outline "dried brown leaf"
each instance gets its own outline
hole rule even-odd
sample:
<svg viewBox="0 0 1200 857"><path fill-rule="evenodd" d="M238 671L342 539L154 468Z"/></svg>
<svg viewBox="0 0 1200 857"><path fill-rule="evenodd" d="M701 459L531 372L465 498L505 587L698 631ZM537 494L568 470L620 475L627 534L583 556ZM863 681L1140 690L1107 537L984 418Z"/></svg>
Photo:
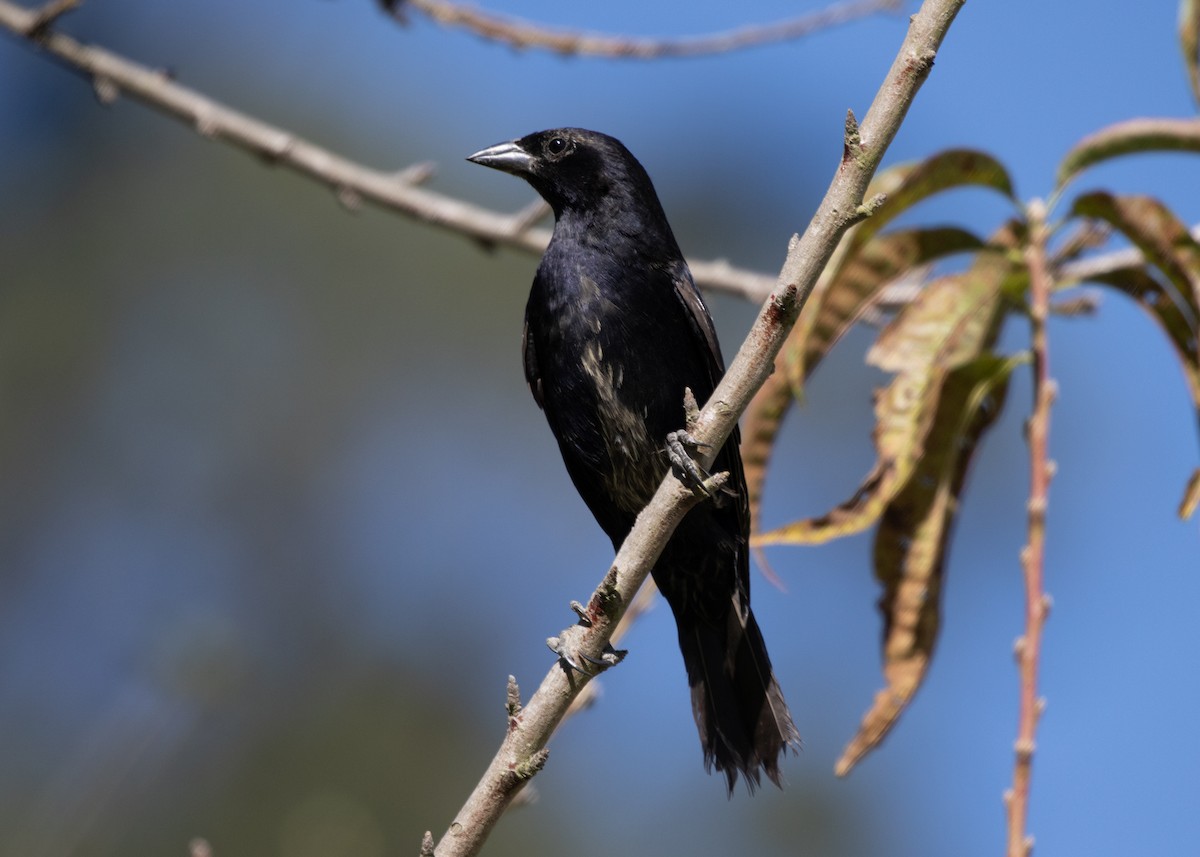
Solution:
<svg viewBox="0 0 1200 857"><path fill-rule="evenodd" d="M991 346L1001 318L1001 289L1011 265L1004 255L981 254L970 271L934 281L885 329L868 359L897 375L890 384L876 393L875 408L877 422L874 435L878 461L851 498L821 517L800 520L756 536L755 544L814 544L862 531L875 522L893 496L906 484L925 450L925 442L947 373Z"/></svg>
<svg viewBox="0 0 1200 857"><path fill-rule="evenodd" d="M1146 260L1163 272L1190 308L1193 317L1200 316L1200 245L1185 226L1168 208L1155 198L1141 195L1118 196L1103 192L1092 192L1075 200L1072 213L1076 216L1102 219L1124 234L1142 253Z"/></svg>
<svg viewBox="0 0 1200 857"><path fill-rule="evenodd" d="M1126 154L1170 151L1200 152L1200 120L1163 118L1152 119L1142 118L1117 123L1084 138L1069 151L1060 164L1057 175L1057 185L1060 189L1085 169L1103 161Z"/></svg>
<svg viewBox="0 0 1200 857"><path fill-rule="evenodd" d="M1179 32L1180 44L1188 74L1189 81L1194 98L1200 103L1200 0L1181 0L1179 15Z"/></svg>
<svg viewBox="0 0 1200 857"><path fill-rule="evenodd" d="M867 199L882 193L887 198L869 218L851 228L842 239L837 251L816 285L783 350L782 365L797 394L820 361L888 281L880 282L871 287L861 282L861 274L847 279L847 270L887 224L920 202L942 191L964 187L987 187L1012 199L1013 195L1011 180L1000 162L985 153L973 150L955 149L938 153L923 161L896 165L880 173L867 190ZM952 237L943 233L941 240L949 243L938 252L927 246L925 257L896 267L890 279L896 279L912 268L934 258L969 249L965 244L954 248L954 240L965 241L964 232ZM887 252L875 254L886 259Z"/></svg>
<svg viewBox="0 0 1200 857"><path fill-rule="evenodd" d="M855 737L850 741L835 769L839 777L845 774L886 736L921 685L933 652L940 623L940 600L948 543L967 471L981 438L1001 413L1011 371L1024 357L1005 359L985 354L949 373L928 435L927 451L904 488L886 505L875 540L874 557L876 575L885 589L879 604L885 621L883 652L886 687L878 692Z"/></svg>

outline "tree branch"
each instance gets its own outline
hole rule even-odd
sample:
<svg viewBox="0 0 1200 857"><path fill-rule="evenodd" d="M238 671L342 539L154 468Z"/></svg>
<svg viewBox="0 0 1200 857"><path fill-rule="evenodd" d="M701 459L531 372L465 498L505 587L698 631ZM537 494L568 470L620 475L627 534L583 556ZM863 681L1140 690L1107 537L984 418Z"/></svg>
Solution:
<svg viewBox="0 0 1200 857"><path fill-rule="evenodd" d="M717 34L669 39L655 39L557 29L443 0L378 0L385 10L402 22L406 8L416 8L440 25L464 28L485 39L506 44L517 49L545 49L562 55L645 60L718 54L764 45L800 39L817 31L883 12L897 12L901 7L901 0L848 0L804 16L764 25L749 26Z"/></svg>
<svg viewBox="0 0 1200 857"><path fill-rule="evenodd" d="M1034 384L1034 410L1027 424L1027 440L1030 450L1030 494L1028 502L1028 541L1021 553L1026 599L1026 629L1014 648L1020 674L1018 735L1014 748L1015 756L1013 786L1005 795L1008 819L1007 857L1030 857L1034 840L1026 833L1033 758L1036 746L1036 729L1045 703L1038 695L1038 676L1043 626L1051 602L1044 590L1045 528L1049 485L1055 469L1048 452L1050 413L1056 388L1049 371L1049 350L1046 326L1054 283L1048 268L1045 250L1049 234L1044 204L1036 199L1029 207L1029 237L1025 255L1030 275L1030 313Z"/></svg>
<svg viewBox="0 0 1200 857"><path fill-rule="evenodd" d="M70 5L57 0L40 9L28 9L6 0L0 0L0 25L66 64L68 68L90 77L99 99L107 105L124 93L188 125L205 137L224 142L259 156L271 164L286 167L332 188L343 205L354 210L364 201L494 246L504 246L540 254L548 243L550 230L535 226L546 209L530 207L513 214L499 213L419 186L432 176L432 165L420 164L393 173L372 169L316 145L292 133L235 110L170 79L169 75L49 29L50 23ZM709 290L726 292L758 303L769 293L775 280L769 275L735 267L723 260L689 260L697 284Z"/></svg>
<svg viewBox="0 0 1200 857"><path fill-rule="evenodd" d="M863 203L865 190L933 63L938 47L964 0L925 0L860 128L848 120L843 157L822 202L805 233L792 239L785 264L748 336L692 430L709 451L707 465L728 436L752 396L771 371L773 362L812 287L848 226L870 215L881 199ZM207 137L223 140L333 186L344 205L365 200L484 241L540 252L549 234L531 227L528 212L503 216L416 186L429 171L419 168L391 174L367 169L250 116L233 111L170 80L164 75L42 27L32 36L38 13L0 0L0 23L91 77L104 101L124 92L190 124ZM590 678L554 665L524 709L514 707L503 742L480 782L437 846L438 857L476 854L506 807L545 761L548 740ZM668 475L642 514L586 608L588 623L566 631L576 635L575 649L597 660L677 524L698 499ZM704 278L735 271L725 264L692 264L698 281L712 287ZM733 291L748 295L761 288L760 275L746 274Z"/></svg>
<svg viewBox="0 0 1200 857"><path fill-rule="evenodd" d="M539 255L545 249L551 231L536 226L546 210L539 200L513 214L498 212L422 187L433 175L435 166L424 162L393 172L372 169L316 145L291 132L242 113L174 81L162 71L143 66L98 47L84 45L66 35L48 30L58 17L78 5L79 0L53 0L34 10L6 0L0 0L0 25L91 79L100 101L110 103L123 93L188 125L202 135L235 146L333 188L340 203L353 211L365 202L465 236L490 246L503 246ZM768 274L733 266L727 260L687 260L697 285L709 291L725 293L761 304L771 293L777 279ZM1082 280L1111 269L1137 263L1143 257L1135 248L1064 264L1058 278L1062 282ZM902 282L887 290L875 308L882 311L898 309L912 299L912 284ZM1192 231L1200 239L1200 225Z"/></svg>
<svg viewBox="0 0 1200 857"><path fill-rule="evenodd" d="M871 106L852 146L848 133L846 151L824 198L804 237L794 236L776 286L732 364L691 430L708 451L703 464L710 465L755 391L770 373L773 363L799 311L847 227L856 220L869 215L879 200L863 205L866 188L933 63L938 47L964 0L926 0L913 20L899 53ZM551 734L586 680L555 664L519 718L513 718L501 746L478 785L437 846L438 857L476 855L506 807L525 782L522 775L540 766ZM578 627L578 644L585 656L599 659L615 625L641 585L676 526L696 498L669 474L634 526L588 606L589 627Z"/></svg>

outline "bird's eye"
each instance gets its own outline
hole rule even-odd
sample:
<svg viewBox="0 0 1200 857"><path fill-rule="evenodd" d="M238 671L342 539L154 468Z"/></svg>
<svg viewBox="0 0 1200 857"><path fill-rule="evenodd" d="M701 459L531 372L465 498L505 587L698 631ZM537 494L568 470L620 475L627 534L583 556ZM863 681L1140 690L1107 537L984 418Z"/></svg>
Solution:
<svg viewBox="0 0 1200 857"><path fill-rule="evenodd" d="M557 156L563 154L566 150L568 146L567 141L561 137L555 137L550 139L546 145L546 149L549 154L553 156Z"/></svg>

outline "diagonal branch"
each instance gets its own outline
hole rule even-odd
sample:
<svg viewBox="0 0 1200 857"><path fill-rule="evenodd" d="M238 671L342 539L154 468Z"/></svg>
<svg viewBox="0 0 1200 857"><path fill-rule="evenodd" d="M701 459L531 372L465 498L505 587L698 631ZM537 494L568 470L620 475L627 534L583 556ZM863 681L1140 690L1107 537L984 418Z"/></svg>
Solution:
<svg viewBox="0 0 1200 857"><path fill-rule="evenodd" d="M794 236L776 286L726 374L698 418L693 433L708 452L703 463L709 466L756 390L769 375L776 357L805 300L844 232L853 223L869 215L880 200L863 203L866 188L933 63L936 52L964 0L926 0L912 20L906 38L860 129L851 117L847 123L845 152L828 190L804 236ZM548 741L585 681L554 665L519 716L510 719L508 731L488 769L436 847L437 857L459 857L477 854L512 799L545 762ZM669 474L634 526L588 606L589 627L578 627L578 649L584 656L599 659L615 627L677 525L696 498Z"/></svg>
<svg viewBox="0 0 1200 857"><path fill-rule="evenodd" d="M441 25L464 28L485 39L502 43L518 49L545 49L562 55L644 60L710 55L799 39L817 31L883 12L897 12L901 7L901 0L849 0L803 16L769 24L749 26L717 34L667 39L656 39L584 32L552 28L515 18L497 15L480 9L444 0L379 0L381 7L403 22L406 8L416 8Z"/></svg>

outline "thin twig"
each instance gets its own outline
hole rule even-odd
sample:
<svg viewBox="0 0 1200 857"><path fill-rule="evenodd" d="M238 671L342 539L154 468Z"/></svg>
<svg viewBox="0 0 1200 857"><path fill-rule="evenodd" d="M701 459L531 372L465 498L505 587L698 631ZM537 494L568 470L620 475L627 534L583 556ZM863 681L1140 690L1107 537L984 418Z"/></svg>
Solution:
<svg viewBox="0 0 1200 857"><path fill-rule="evenodd" d="M432 175L433 165L424 162L393 172L372 169L316 145L291 132L246 115L175 82L161 72L47 29L54 19L72 4L55 0L37 9L28 9L6 0L0 0L0 25L91 78L99 97L109 104L123 92L153 108L178 119L209 138L230 144L331 187L343 205L352 210L363 201L493 246L498 245L540 255L549 241L550 230L538 227L532 215L545 210L538 200L514 214L499 212L421 187ZM726 260L688 260L696 284L709 291L725 293L760 304L771 294L777 278L764 273L734 266ZM1058 282L1078 281L1142 261L1142 255L1134 248L1068 263L1058 273ZM911 283L901 282L886 291L875 307L884 312L901 308L912 298ZM1200 224L1192 232L1200 239Z"/></svg>
<svg viewBox="0 0 1200 857"><path fill-rule="evenodd" d="M1053 273L1056 285L1060 287L1071 283L1082 282L1104 275L1123 268L1139 265L1145 263L1145 257L1137 247L1131 247L1120 250L1075 260L1064 264ZM1200 224L1196 224L1190 231L1193 237L1200 242Z"/></svg>
<svg viewBox="0 0 1200 857"><path fill-rule="evenodd" d="M0 0L0 25L90 78L103 103L110 103L123 93L187 124L203 136L242 148L277 166L286 167L332 188L340 202L353 211L363 201L475 239L490 246L504 246L540 254L549 242L550 230L537 227L531 213L545 209L529 207L514 214L499 213L419 186L429 177L430 168L426 163L395 172L371 169L316 145L288 131L235 110L178 83L165 74L92 45L84 45L69 36L48 29L43 10L28 9L6 0ZM698 284L705 289L724 292L759 302L769 293L775 281L770 275L735 267L722 260L693 260L688 263Z"/></svg>
<svg viewBox="0 0 1200 857"><path fill-rule="evenodd" d="M562 55L645 60L673 57L691 57L724 53L752 47L800 39L817 31L883 12L897 12L902 6L901 0L851 0L796 18L764 25L749 26L726 32L701 36L661 39L584 32L551 28L540 24L495 14L473 7L441 0L381 0L382 7L403 21L403 12L414 7L441 25L464 28L485 39L502 43L518 49L545 49Z"/></svg>
<svg viewBox="0 0 1200 857"><path fill-rule="evenodd" d="M1049 486L1055 469L1048 452L1051 407L1055 396L1056 386L1050 375L1049 348L1046 326L1054 283L1047 264L1046 247L1048 236L1045 207L1036 199L1028 208L1030 227L1025 256L1030 275L1031 346L1033 354L1033 412L1027 424L1027 440L1030 452L1030 494L1028 502L1028 539L1021 556L1025 586L1025 631L1014 648L1020 676L1018 733L1014 748L1015 758L1012 789L1005 794L1008 815L1007 857L1029 857L1034 843L1027 829L1033 758L1036 747L1036 730L1045 702L1038 694L1038 676L1043 628L1051 601L1044 589L1046 514Z"/></svg>

